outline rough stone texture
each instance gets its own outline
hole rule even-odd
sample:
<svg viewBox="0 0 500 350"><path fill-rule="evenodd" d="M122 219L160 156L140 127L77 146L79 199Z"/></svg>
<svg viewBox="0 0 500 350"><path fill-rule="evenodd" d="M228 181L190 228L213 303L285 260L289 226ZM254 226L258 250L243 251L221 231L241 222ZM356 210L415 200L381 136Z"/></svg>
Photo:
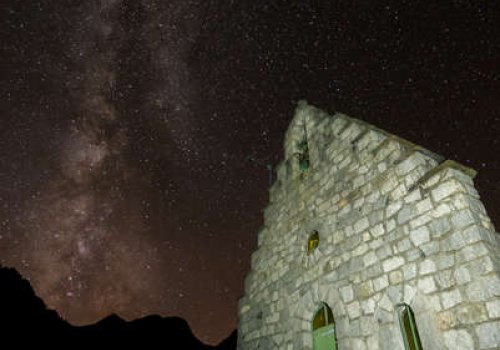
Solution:
<svg viewBox="0 0 500 350"><path fill-rule="evenodd" d="M451 349L462 350L469 350L474 349L473 341L472 338L468 332L464 330L451 330L444 333L444 338L446 346Z"/></svg>
<svg viewBox="0 0 500 350"><path fill-rule="evenodd" d="M473 185L474 170L440 157L427 150L360 121L338 113L332 116L305 103L300 103L285 136L284 159L277 169L277 178L270 190L270 202L264 211L264 224L258 236L258 248L252 255L250 272L245 280L245 294L239 301L238 350L263 349L309 350L313 348L312 320L321 303L329 304L335 320L335 331L339 349L404 349L397 313L397 305L404 302L412 308L424 349L500 349L500 235L496 233ZM300 142L307 141L310 165L308 171L302 172L299 166ZM313 231L319 232L319 247L310 255L307 251L307 241Z"/></svg>

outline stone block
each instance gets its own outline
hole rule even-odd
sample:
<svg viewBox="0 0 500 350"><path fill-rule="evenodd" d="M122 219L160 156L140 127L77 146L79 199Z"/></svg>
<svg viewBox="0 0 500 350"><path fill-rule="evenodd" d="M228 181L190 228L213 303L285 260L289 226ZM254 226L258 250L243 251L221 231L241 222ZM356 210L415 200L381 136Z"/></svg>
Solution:
<svg viewBox="0 0 500 350"><path fill-rule="evenodd" d="M433 260L429 259L427 259L420 263L420 272L419 270L420 275L426 275L432 273L436 271L436 266Z"/></svg>
<svg viewBox="0 0 500 350"><path fill-rule="evenodd" d="M500 349L500 320L495 322L484 323L475 327L476 334L479 339L479 345L481 349Z"/></svg>
<svg viewBox="0 0 500 350"><path fill-rule="evenodd" d="M418 201L422 199L422 191L419 189L418 189L411 191L406 197L405 195L404 202L407 203L412 203Z"/></svg>
<svg viewBox="0 0 500 350"><path fill-rule="evenodd" d="M414 230L410 231L410 238L413 243L417 246L418 246L430 240L430 234L429 230L425 225Z"/></svg>
<svg viewBox="0 0 500 350"><path fill-rule="evenodd" d="M429 225L430 230L432 238L438 238L446 234L450 231L451 227L451 226L447 217L442 217L440 218L434 219Z"/></svg>
<svg viewBox="0 0 500 350"><path fill-rule="evenodd" d="M354 301L347 305L346 310L348 315L351 320L356 318L360 316L360 306L358 301Z"/></svg>
<svg viewBox="0 0 500 350"><path fill-rule="evenodd" d="M457 257L457 262L458 264L462 264L478 258L487 254L489 252L488 251L485 245L481 243L476 243L478 244L468 245L466 246L458 252Z"/></svg>
<svg viewBox="0 0 500 350"><path fill-rule="evenodd" d="M369 243L370 249L375 249L379 248L384 245L384 240L380 238L374 240ZM378 257L378 254L377 255Z"/></svg>
<svg viewBox="0 0 500 350"><path fill-rule="evenodd" d="M303 332L302 335L302 344L304 348L307 348L312 349L313 343L312 333L311 335L310 332ZM272 347L271 343L269 347L262 346L262 349L271 349Z"/></svg>
<svg viewBox="0 0 500 350"><path fill-rule="evenodd" d="M424 164L425 164L425 159L424 161L423 156L421 153L415 152L409 157L398 164L395 169L396 173L400 176L403 176L409 173L418 166Z"/></svg>
<svg viewBox="0 0 500 350"><path fill-rule="evenodd" d="M454 265L455 261L454 255L452 254L448 254L444 255L441 255L434 258L434 259L436 262L437 269L442 270L446 269Z"/></svg>
<svg viewBox="0 0 500 350"><path fill-rule="evenodd" d="M369 280L367 281L362 283L358 286L357 290L357 294L358 298L364 299L369 297L374 294L373 284L371 280Z"/></svg>
<svg viewBox="0 0 500 350"><path fill-rule="evenodd" d="M491 274L486 276L481 276L481 282L483 285L486 292L489 297L500 297L500 276L496 274L494 275Z"/></svg>
<svg viewBox="0 0 500 350"><path fill-rule="evenodd" d="M417 291L418 290L414 287L410 285L406 284L405 286L404 284L404 299L407 303L411 303Z"/></svg>
<svg viewBox="0 0 500 350"><path fill-rule="evenodd" d="M411 264L406 264L403 268L403 276L405 280L410 280L416 277L417 273L417 268L415 263L409 263Z"/></svg>
<svg viewBox="0 0 500 350"><path fill-rule="evenodd" d="M487 320L487 312L485 307L483 303L468 303L459 306L455 311L456 317L459 324L464 324L464 325L468 324L479 323L483 321Z"/></svg>
<svg viewBox="0 0 500 350"><path fill-rule="evenodd" d="M451 222L455 229L460 229L464 227L466 227L478 221L471 210L467 209L464 209L457 212L452 213L451 218Z"/></svg>
<svg viewBox="0 0 500 350"><path fill-rule="evenodd" d="M383 268L384 272L388 272L393 270L403 265L405 261L403 257L397 256L390 258L383 261Z"/></svg>
<svg viewBox="0 0 500 350"><path fill-rule="evenodd" d="M462 186L457 182L452 180L440 184L430 192L433 199L436 203L438 203L445 198L457 192L463 191L463 190Z"/></svg>
<svg viewBox="0 0 500 350"><path fill-rule="evenodd" d="M365 176L361 175L360 175L353 179L353 188L358 188L362 186L365 182Z"/></svg>
<svg viewBox="0 0 500 350"><path fill-rule="evenodd" d="M485 275L491 272L495 271L499 271L499 262L498 260L494 260L489 256L485 256L483 257L478 259L470 262L469 264L469 268L472 274L475 276Z"/></svg>
<svg viewBox="0 0 500 350"><path fill-rule="evenodd" d="M486 210L484 204L479 200L475 198L467 197L468 204L468 208L469 206L473 212L484 215L486 214Z"/></svg>
<svg viewBox="0 0 500 350"><path fill-rule="evenodd" d="M500 297L500 284L499 277L495 275L491 275L489 276L483 276L474 280L467 284L465 290L469 300L472 301L483 301L493 297Z"/></svg>
<svg viewBox="0 0 500 350"><path fill-rule="evenodd" d="M365 270L368 277L369 278L373 278L376 276L380 275L382 272L382 268L380 264L375 264L370 266Z"/></svg>
<svg viewBox="0 0 500 350"><path fill-rule="evenodd" d="M359 256L359 255L363 254L368 251L368 245L366 244L359 244L352 252L352 256L355 257Z"/></svg>
<svg viewBox="0 0 500 350"><path fill-rule="evenodd" d="M432 293L433 292L437 290L437 289L433 276L430 276L419 279L417 283L419 290L420 290L426 294Z"/></svg>
<svg viewBox="0 0 500 350"><path fill-rule="evenodd" d="M389 204L386 209L386 218L389 218L395 214L401 209L402 205L402 201L396 201Z"/></svg>
<svg viewBox="0 0 500 350"><path fill-rule="evenodd" d="M376 252L371 251L369 252L363 256L363 260L365 267L373 264L378 261L378 259L375 253Z"/></svg>
<svg viewBox="0 0 500 350"><path fill-rule="evenodd" d="M379 188L382 194L386 194L393 190L398 184L399 183L397 178L393 176L384 179L386 180L381 184L380 188Z"/></svg>
<svg viewBox="0 0 500 350"><path fill-rule="evenodd" d="M401 253L406 251L410 249L412 246L412 245L409 239L403 239L397 243L397 252Z"/></svg>
<svg viewBox="0 0 500 350"><path fill-rule="evenodd" d="M389 219L385 221L385 226L386 232L390 232L396 228L396 220L394 219Z"/></svg>
<svg viewBox="0 0 500 350"><path fill-rule="evenodd" d="M386 294L390 301L391 301L392 305L396 305L395 304L402 301L403 293L402 295L403 291L401 285L391 285L386 289Z"/></svg>
<svg viewBox="0 0 500 350"><path fill-rule="evenodd" d="M349 348L360 350L367 350L366 344L362 339L356 338L355 339L351 339L350 344L351 342L351 347Z"/></svg>
<svg viewBox="0 0 500 350"><path fill-rule="evenodd" d="M406 184L401 184L395 188L390 194L390 197L394 199L397 199L403 197L407 192L407 187L404 185Z"/></svg>
<svg viewBox="0 0 500 350"><path fill-rule="evenodd" d="M440 240L440 247L441 251L448 252L454 252L460 249L465 246L465 242L463 238L462 233L461 231L452 231L452 232L449 236L444 239Z"/></svg>
<svg viewBox="0 0 500 350"><path fill-rule="evenodd" d="M469 283L466 287L466 292L467 296L470 301L482 301L486 299L487 298L487 294L481 282L481 281L476 280Z"/></svg>
<svg viewBox="0 0 500 350"><path fill-rule="evenodd" d="M372 236L371 237L370 233L365 231L364 233L363 231L362 238L363 242L369 242L367 241L371 240Z"/></svg>
<svg viewBox="0 0 500 350"><path fill-rule="evenodd" d="M349 321L348 317L344 317L346 316L342 317L335 318L335 321L337 329L337 334L347 334L349 327Z"/></svg>
<svg viewBox="0 0 500 350"><path fill-rule="evenodd" d="M374 290L378 292L379 291L387 287L389 284L387 275L383 275L373 280Z"/></svg>
<svg viewBox="0 0 500 350"><path fill-rule="evenodd" d="M400 210L397 216L397 221L398 225L402 225L408 221L415 216L415 215L411 207L404 207L404 208Z"/></svg>
<svg viewBox="0 0 500 350"><path fill-rule="evenodd" d="M377 237L381 236L385 233L384 226L383 224L378 224L376 225L370 229L370 233L375 237Z"/></svg>
<svg viewBox="0 0 500 350"><path fill-rule="evenodd" d="M380 300L378 304L379 308L379 310L382 309L384 310L392 313L394 310L393 304L392 303L388 296L385 293L382 298Z"/></svg>
<svg viewBox="0 0 500 350"><path fill-rule="evenodd" d="M342 297L343 301L347 303L348 302L352 301L354 297L354 293L353 288L349 285L347 286L341 287L339 290Z"/></svg>
<svg viewBox="0 0 500 350"><path fill-rule="evenodd" d="M488 316L491 318L500 318L500 299L496 300L494 300L486 303L486 308L488 312Z"/></svg>
<svg viewBox="0 0 500 350"><path fill-rule="evenodd" d="M489 232L485 230L479 226L474 225L464 230L463 233L464 240L469 244L476 243L474 242L481 241L490 241Z"/></svg>
<svg viewBox="0 0 500 350"><path fill-rule="evenodd" d="M443 204L445 203L438 205L430 214L431 216L435 218L439 218L444 216L450 214L452 210L448 204Z"/></svg>
<svg viewBox="0 0 500 350"><path fill-rule="evenodd" d="M456 285L456 283L453 272L450 270L439 271L435 276L436 277L436 281L440 289L446 289Z"/></svg>
<svg viewBox="0 0 500 350"><path fill-rule="evenodd" d="M376 254L379 259L381 260L389 256L392 256L393 254L392 248L391 245L386 244L384 245L383 245L379 248L376 250Z"/></svg>
<svg viewBox="0 0 500 350"><path fill-rule="evenodd" d="M385 325L380 327L378 340L378 346L380 350L403 350L404 348L403 342L400 330L398 326L394 325ZM352 348L353 350L356 348Z"/></svg>
<svg viewBox="0 0 500 350"><path fill-rule="evenodd" d="M451 330L443 333L445 345L449 350L470 350L474 348L473 340L470 334L465 330Z"/></svg>
<svg viewBox="0 0 500 350"><path fill-rule="evenodd" d="M384 211L382 210L375 210L368 214L368 217L370 225L372 226L382 221L384 217Z"/></svg>
<svg viewBox="0 0 500 350"><path fill-rule="evenodd" d="M454 315L451 311L444 311L442 312L438 312L437 315L437 323L440 330L447 330L453 328L457 325L457 321Z"/></svg>
<svg viewBox="0 0 500 350"><path fill-rule="evenodd" d="M462 302L462 297L460 293L459 289L455 289L448 292L442 292L440 296L441 298L441 305L442 303L444 309L448 309Z"/></svg>
<svg viewBox="0 0 500 350"><path fill-rule="evenodd" d="M354 229L355 233L360 233L367 229L369 226L369 222L368 218L364 217L356 222L354 225Z"/></svg>
<svg viewBox="0 0 500 350"><path fill-rule="evenodd" d="M399 270L394 270L396 271L391 271L389 274L389 280L391 285L393 285L401 283L403 280L403 273Z"/></svg>
<svg viewBox="0 0 500 350"><path fill-rule="evenodd" d="M423 253L423 257L428 257L432 255L434 255L440 252L440 246L439 242L434 240L430 240L429 242L421 244L418 249Z"/></svg>
<svg viewBox="0 0 500 350"><path fill-rule="evenodd" d="M459 285L467 283L471 281L471 278L469 270L465 267L464 266L460 266L456 268L454 273L454 277L456 281Z"/></svg>
<svg viewBox="0 0 500 350"><path fill-rule="evenodd" d="M419 216L414 219L413 218L410 222L410 227L411 229L415 229L420 226L424 225L428 223L432 220L432 218L431 216L427 214L422 214L424 215Z"/></svg>
<svg viewBox="0 0 500 350"><path fill-rule="evenodd" d="M425 199L417 203L415 206L417 213L421 215L433 209L433 205L430 198L425 198Z"/></svg>
<svg viewBox="0 0 500 350"><path fill-rule="evenodd" d="M376 303L373 297L370 298L362 301L361 302L361 307L363 314L373 314L375 310Z"/></svg>

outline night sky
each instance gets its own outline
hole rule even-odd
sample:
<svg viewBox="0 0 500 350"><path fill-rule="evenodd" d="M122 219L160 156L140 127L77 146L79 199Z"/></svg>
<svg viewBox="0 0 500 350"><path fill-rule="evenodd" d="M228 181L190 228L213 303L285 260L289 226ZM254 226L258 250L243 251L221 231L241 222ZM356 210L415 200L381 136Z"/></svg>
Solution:
<svg viewBox="0 0 500 350"><path fill-rule="evenodd" d="M28 1L6 0L0 7L1 25L0 222L0 264L15 267L30 280L39 295L69 321L78 325L94 322L113 312L130 319L153 313L184 317L201 340L216 344L237 326L237 301L243 293L243 279L248 270L268 196L267 170L246 161L248 155L277 164L282 157L282 140L298 100L303 99L327 111L346 113L478 170L476 185L496 227L500 226L500 150L500 5L484 1L345 1L177 0Z"/></svg>

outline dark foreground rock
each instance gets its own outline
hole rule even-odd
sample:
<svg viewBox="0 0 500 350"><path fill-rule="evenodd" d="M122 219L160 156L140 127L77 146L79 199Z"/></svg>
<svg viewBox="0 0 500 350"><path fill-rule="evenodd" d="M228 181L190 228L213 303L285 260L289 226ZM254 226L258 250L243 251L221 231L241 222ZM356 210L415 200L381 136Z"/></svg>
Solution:
<svg viewBox="0 0 500 350"><path fill-rule="evenodd" d="M30 284L14 269L0 267L0 348L3 349L47 346L52 349L109 348L116 349L123 348L141 349L204 350L215 349L228 350L236 349L236 330L218 346L208 346L199 341L193 334L187 322L180 317L163 317L154 315L131 321L126 321L115 315L111 315L92 325L80 327L73 326L65 321L53 310L49 310L41 299L35 293Z"/></svg>

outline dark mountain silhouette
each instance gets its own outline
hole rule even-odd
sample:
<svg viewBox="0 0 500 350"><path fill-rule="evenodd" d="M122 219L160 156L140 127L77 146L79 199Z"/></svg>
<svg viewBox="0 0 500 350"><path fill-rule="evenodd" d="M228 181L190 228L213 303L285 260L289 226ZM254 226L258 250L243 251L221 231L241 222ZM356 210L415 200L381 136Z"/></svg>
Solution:
<svg viewBox="0 0 500 350"><path fill-rule="evenodd" d="M237 330L234 330L230 335L230 336L221 342L216 348L216 349L221 350L231 350L236 349L237 345Z"/></svg>
<svg viewBox="0 0 500 350"><path fill-rule="evenodd" d="M72 349L107 348L118 349L122 347L135 349L210 350L231 350L236 349L236 341L237 335L236 330L218 346L213 347L204 344L195 337L186 321L178 317L164 317L153 315L131 321L126 321L113 314L94 324L80 327L73 326L61 318L56 311L47 309L42 299L36 296L29 282L23 278L15 269L0 267L0 349L11 349L23 348L29 345L33 347L47 346L52 349L57 348Z"/></svg>

